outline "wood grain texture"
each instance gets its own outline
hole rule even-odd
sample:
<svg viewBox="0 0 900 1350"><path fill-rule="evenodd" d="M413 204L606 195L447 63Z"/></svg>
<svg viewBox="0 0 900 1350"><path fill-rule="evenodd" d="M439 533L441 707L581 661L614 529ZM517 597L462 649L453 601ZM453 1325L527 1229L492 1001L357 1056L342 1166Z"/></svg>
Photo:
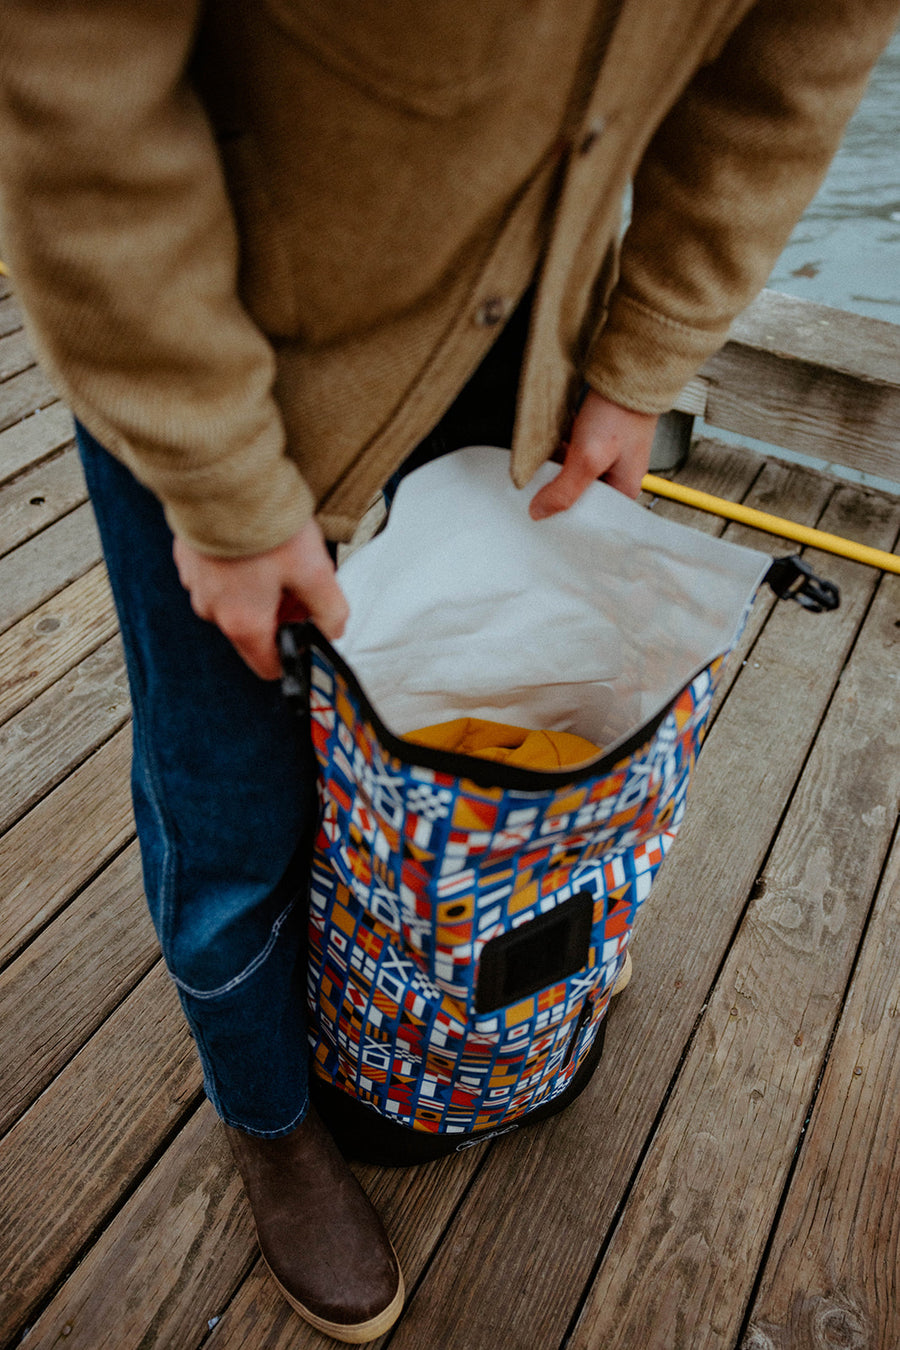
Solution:
<svg viewBox="0 0 900 1350"><path fill-rule="evenodd" d="M137 846L129 845L0 975L0 1131L7 1130L80 1048L159 956L158 944L145 908Z"/></svg>
<svg viewBox="0 0 900 1350"><path fill-rule="evenodd" d="M742 1350L831 1350L835 1345L871 1350L900 1345L900 1300L896 1283L900 1257L900 1218L896 1204L897 1160L900 1149L900 990L896 952L900 907L900 842L895 838L813 1113L763 1275ZM842 695L885 712L874 737L896 738L898 670L900 666L900 588L892 578L882 585ZM844 848L847 837L870 843L874 860L880 838L893 822L889 780L859 799L848 793L837 847ZM785 890L771 900L795 933L792 894ZM846 757L867 756L871 746L855 739L848 742ZM874 776L882 757L880 745L868 771ZM829 858L818 858L815 870L824 877ZM852 878L851 899L859 884Z"/></svg>
<svg viewBox="0 0 900 1350"><path fill-rule="evenodd" d="M256 1250L252 1221L224 1134L209 1103L204 1103L166 1151L164 1155L37 1321L28 1338L28 1347L66 1346L66 1350L122 1350L126 1346L153 1346L155 1350L188 1350L208 1335L209 1324L253 1261Z"/></svg>
<svg viewBox="0 0 900 1350"><path fill-rule="evenodd" d="M0 332L0 383L34 366L36 362L24 332L20 330L4 335Z"/></svg>
<svg viewBox="0 0 900 1350"><path fill-rule="evenodd" d="M101 557L101 548L91 507L86 503L0 559L0 633L9 627L98 563Z"/></svg>
<svg viewBox="0 0 900 1350"><path fill-rule="evenodd" d="M708 424L762 439L780 446L894 480L900 479L900 451L896 431L900 420L900 392L798 363L792 368L768 353L734 349L729 344L715 361L707 399L706 419Z"/></svg>
<svg viewBox="0 0 900 1350"><path fill-rule="evenodd" d="M0 728L0 761L5 766L0 782L0 830L5 830L129 719L130 705L121 645L117 637L104 644Z"/></svg>
<svg viewBox="0 0 900 1350"><path fill-rule="evenodd" d="M735 320L729 333L729 341L753 349L766 351L787 361L801 361L854 378L862 383L877 383L892 389L900 389L900 325L765 289Z"/></svg>
<svg viewBox="0 0 900 1350"><path fill-rule="evenodd" d="M701 440L693 447L689 461L676 477L676 481L720 496L725 495L718 487L701 487L702 481L722 480L722 470L734 476L726 497L761 511L782 516L807 525L816 525L835 490L835 483L816 472L770 459L766 460L709 440ZM799 548L792 542L658 497L652 501L654 513L745 547L755 548L774 557L795 554ZM743 633L722 674L711 716L713 721L778 600L768 587L760 587ZM749 471L755 465L751 481L747 482ZM827 560L822 575L829 575Z"/></svg>
<svg viewBox="0 0 900 1350"><path fill-rule="evenodd" d="M159 961L0 1143L0 1206L5 1272L0 1284L0 1344L20 1332L33 1307L60 1278L152 1160L156 1151L198 1095L201 1079L199 1064L174 989ZM109 1325L114 1335L133 1291L126 1283L115 1286L121 1308ZM140 1342L124 1338L115 1343L120 1350ZM172 1237L163 1229L160 1241Z"/></svg>
<svg viewBox="0 0 900 1350"><path fill-rule="evenodd" d="M204 1105L77 1269L35 1325L28 1343L42 1348L56 1345L64 1327L70 1327L65 1346L96 1350L119 1350L122 1345L151 1345L156 1349L191 1350L207 1336L209 1320L219 1319L209 1343L216 1346L266 1345L267 1350L315 1348L326 1350L335 1343L313 1331L289 1308L256 1258L257 1252L249 1210L222 1134L208 1105ZM427 1214L409 1204L427 1193L406 1174L393 1174L392 1187L422 1227L428 1229ZM228 1299L253 1263L254 1271L231 1304ZM440 1168L421 1169L434 1175Z"/></svg>
<svg viewBox="0 0 900 1350"><path fill-rule="evenodd" d="M0 555L7 552L87 500L87 491L77 453L73 447L0 488Z"/></svg>
<svg viewBox="0 0 900 1350"><path fill-rule="evenodd" d="M74 435L74 428L71 414L63 404L56 402L31 416L0 432L0 482L6 481L72 442Z"/></svg>
<svg viewBox="0 0 900 1350"><path fill-rule="evenodd" d="M570 1342L572 1350L621 1350L639 1344L651 1350L719 1350L735 1345L745 1312L748 1276L759 1264L804 1122L900 808L900 728L895 715L895 691L900 679L900 647L887 671L881 664L884 624L869 620L862 630L708 1006L702 1024ZM721 847L713 832L708 846Z"/></svg>
<svg viewBox="0 0 900 1350"><path fill-rule="evenodd" d="M391 1350L412 1350L441 1342L462 1350L501 1344L508 1350L561 1344L576 1303L594 1265L714 980L720 961L743 910L876 584L876 574L842 560L834 575L844 586L843 608L823 620L791 606L776 610L757 643L753 662L742 669L701 756L680 838L635 929L635 978L613 1007L603 1059L587 1091L569 1111L536 1129L499 1140L462 1206L391 1344ZM833 525L851 520L872 543L892 544L900 515L894 504L840 491L826 517ZM815 650L814 665L804 653Z"/></svg>
<svg viewBox="0 0 900 1350"><path fill-rule="evenodd" d="M130 726L126 726L95 752L0 839L0 967L4 966L134 835L129 778L131 743Z"/></svg>
<svg viewBox="0 0 900 1350"><path fill-rule="evenodd" d="M900 481L900 327L769 291L765 291L733 324L727 343L702 368L699 378L707 384L705 418L708 424Z"/></svg>
<svg viewBox="0 0 900 1350"><path fill-rule="evenodd" d="M112 637L117 630L117 620L105 570L102 564L93 568L0 635L0 723L4 722L29 703L86 656Z"/></svg>
<svg viewBox="0 0 900 1350"><path fill-rule="evenodd" d="M16 301L11 295L5 284L5 280L0 277L0 338L16 332L22 328L23 321L21 311Z"/></svg>
<svg viewBox="0 0 900 1350"><path fill-rule="evenodd" d="M67 1350L118 1350L126 1344L191 1350L207 1336L209 1319L220 1317L212 1342L217 1348L265 1345L268 1350L297 1350L334 1344L308 1327L289 1309L258 1260L250 1213L223 1137L206 1103L64 1282L29 1334L29 1346L50 1347L64 1335ZM441 1234L441 1212L459 1198L477 1164L471 1154L413 1170L379 1171L373 1168L356 1169L388 1225L408 1278L413 1279ZM59 1267L60 1258L52 1244L64 1242L64 1234L50 1223L51 1210L45 1202L37 1221L38 1237L26 1244ZM100 1191L84 1208L86 1221L106 1198ZM23 1289L16 1311L20 1318L30 1291ZM18 1208L23 1217L33 1202L30 1194ZM40 1244L41 1223L50 1237ZM143 985L162 974L156 967ZM141 985L128 1004L141 996ZM94 1168L91 1156L83 1164ZM144 1017L151 1011L145 1000Z"/></svg>
<svg viewBox="0 0 900 1350"><path fill-rule="evenodd" d="M56 395L48 379L39 367L34 366L20 374L16 375L0 384L0 431L8 427L56 400Z"/></svg>

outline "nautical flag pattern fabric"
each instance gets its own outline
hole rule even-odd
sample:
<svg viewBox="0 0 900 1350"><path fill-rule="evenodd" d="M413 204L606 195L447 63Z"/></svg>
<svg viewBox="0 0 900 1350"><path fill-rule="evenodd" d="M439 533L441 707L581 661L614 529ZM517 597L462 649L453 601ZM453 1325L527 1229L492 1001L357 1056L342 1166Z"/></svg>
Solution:
<svg viewBox="0 0 900 1350"><path fill-rule="evenodd" d="M314 1070L321 1079L387 1119L418 1132L462 1136L490 1132L563 1098L596 1042L639 907L675 837L723 657L699 673L651 726L593 765L554 773L520 770L420 747L388 733L340 656L316 634L309 653L311 731L320 769L321 818L312 871L309 964L310 1032Z"/></svg>

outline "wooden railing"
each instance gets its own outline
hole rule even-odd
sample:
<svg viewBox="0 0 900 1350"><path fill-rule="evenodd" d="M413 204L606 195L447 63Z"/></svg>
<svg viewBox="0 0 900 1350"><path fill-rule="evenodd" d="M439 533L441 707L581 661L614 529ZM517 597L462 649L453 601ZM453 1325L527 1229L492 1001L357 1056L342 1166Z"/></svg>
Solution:
<svg viewBox="0 0 900 1350"><path fill-rule="evenodd" d="M727 342L684 389L675 406L681 412L702 416L707 424L900 482L900 326L765 290L734 324Z"/></svg>

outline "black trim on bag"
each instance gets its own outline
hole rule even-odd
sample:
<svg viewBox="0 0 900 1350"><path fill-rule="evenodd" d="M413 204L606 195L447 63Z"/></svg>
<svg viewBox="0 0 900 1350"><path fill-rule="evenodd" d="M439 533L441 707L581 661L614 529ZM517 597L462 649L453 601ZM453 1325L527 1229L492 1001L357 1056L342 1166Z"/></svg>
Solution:
<svg viewBox="0 0 900 1350"><path fill-rule="evenodd" d="M310 1077L310 1091L313 1104L332 1134L338 1146L347 1158L383 1166L410 1166L425 1163L488 1141L522 1127L535 1125L566 1109L586 1088L602 1056L610 1012L608 1008L598 1027L590 1048L564 1091L550 1101L512 1119L502 1118L482 1131L430 1133L385 1117L375 1107L362 1102L321 1079L313 1072Z"/></svg>
<svg viewBox="0 0 900 1350"><path fill-rule="evenodd" d="M695 671L664 708L613 749L575 769L543 770L528 769L461 753L433 749L396 735L381 720L352 669L312 623L292 623L279 628L278 643L283 668L282 693L300 718L309 716L310 648L314 646L327 657L355 694L382 747L403 764L426 768L471 782L479 787L544 792L553 787L574 784L605 774L649 743L672 708L701 672L718 658L713 656Z"/></svg>

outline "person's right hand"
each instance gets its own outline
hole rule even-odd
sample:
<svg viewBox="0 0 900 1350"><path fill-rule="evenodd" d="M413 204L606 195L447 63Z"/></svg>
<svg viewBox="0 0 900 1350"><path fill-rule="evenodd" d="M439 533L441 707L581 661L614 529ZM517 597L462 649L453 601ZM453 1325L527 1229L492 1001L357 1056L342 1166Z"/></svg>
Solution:
<svg viewBox="0 0 900 1350"><path fill-rule="evenodd" d="M589 390L573 424L561 471L535 494L529 509L533 519L540 520L570 508L577 501L592 482L601 479L629 497L636 498L640 492L642 478L647 472L658 416L634 411L614 403Z"/></svg>
<svg viewBox="0 0 900 1350"><path fill-rule="evenodd" d="M197 615L216 624L248 665L262 679L276 679L282 674L275 639L283 606L295 610L299 606L329 640L342 634L349 614L348 603L336 579L335 570L318 523L311 519L296 535L267 552L244 557L225 558L206 555L176 536L172 550L178 573Z"/></svg>

